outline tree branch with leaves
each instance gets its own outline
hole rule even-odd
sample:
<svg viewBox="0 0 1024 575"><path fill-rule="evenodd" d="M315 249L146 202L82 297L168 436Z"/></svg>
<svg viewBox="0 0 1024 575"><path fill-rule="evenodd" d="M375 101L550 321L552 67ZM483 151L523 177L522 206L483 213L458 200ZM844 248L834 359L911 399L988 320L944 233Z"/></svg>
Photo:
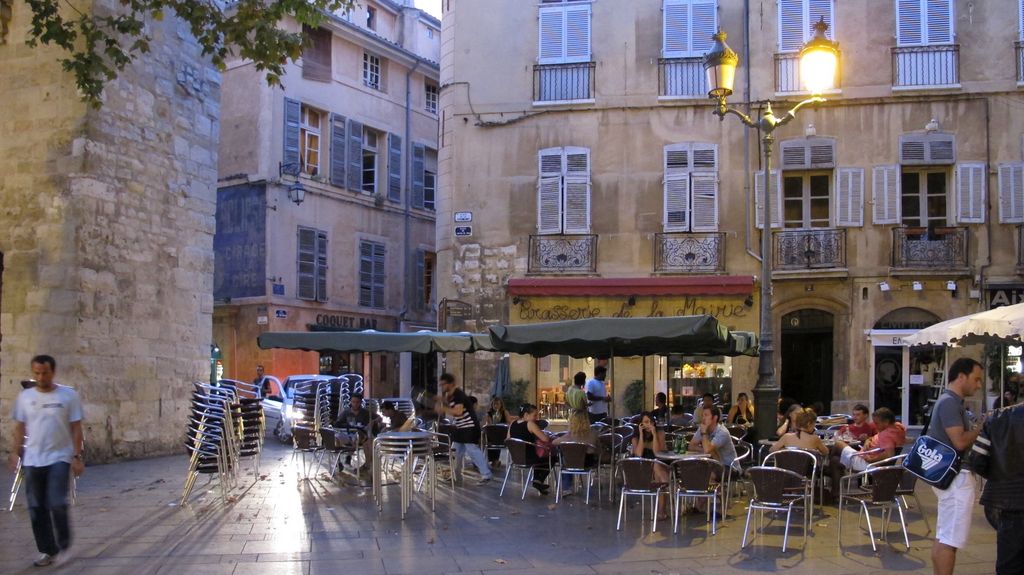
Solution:
<svg viewBox="0 0 1024 575"><path fill-rule="evenodd" d="M282 20L290 17L299 23L315 28L331 13L352 8L356 0L242 0L228 5L212 0L119 0L105 4L97 0L91 9L79 9L69 0L25 0L32 13L29 45L34 47L41 43L58 47L67 54L59 59L63 69L72 74L83 99L95 107L99 107L104 86L119 75L130 62L149 51L152 39L146 28L146 21L162 21L167 14L177 17L188 26L202 52L214 65L223 70L227 59L236 56L253 62L257 70L265 72L268 85L280 85L287 61L296 59L301 55L304 39L301 32L290 32L281 25Z"/></svg>

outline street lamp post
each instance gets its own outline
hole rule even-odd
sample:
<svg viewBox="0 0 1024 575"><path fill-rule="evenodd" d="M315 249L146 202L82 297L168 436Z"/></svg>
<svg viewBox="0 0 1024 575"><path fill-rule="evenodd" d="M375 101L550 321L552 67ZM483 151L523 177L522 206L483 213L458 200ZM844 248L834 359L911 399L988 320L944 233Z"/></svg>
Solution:
<svg viewBox="0 0 1024 575"><path fill-rule="evenodd" d="M771 226L772 219L771 194L771 163L775 129L792 121L800 108L806 105L826 101L819 94L832 87L838 58L838 46L826 37L827 25L823 19L814 25L815 35L802 49L800 55L800 77L812 95L797 104L781 117L775 117L769 102L764 114L755 119L727 105L726 98L733 93L735 74L739 61L738 55L725 44L726 34L720 31L713 36L714 44L703 62L709 85L709 97L717 101L717 106L712 112L722 120L729 114L735 115L745 126L758 129L762 134L764 181L762 207L760 329L758 377L753 393L755 400L755 427L760 438L767 438L773 435L776 424L777 403L780 389L774 375L774 344L772 316L772 280L771 271L772 249Z"/></svg>

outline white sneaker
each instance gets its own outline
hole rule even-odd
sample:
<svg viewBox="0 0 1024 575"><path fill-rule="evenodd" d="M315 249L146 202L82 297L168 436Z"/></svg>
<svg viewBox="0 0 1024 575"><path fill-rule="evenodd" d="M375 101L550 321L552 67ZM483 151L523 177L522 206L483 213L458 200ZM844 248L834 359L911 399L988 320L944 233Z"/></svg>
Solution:
<svg viewBox="0 0 1024 575"><path fill-rule="evenodd" d="M56 559L56 555L52 555L44 553L42 553L33 563L34 566L39 567L43 567L52 565Z"/></svg>

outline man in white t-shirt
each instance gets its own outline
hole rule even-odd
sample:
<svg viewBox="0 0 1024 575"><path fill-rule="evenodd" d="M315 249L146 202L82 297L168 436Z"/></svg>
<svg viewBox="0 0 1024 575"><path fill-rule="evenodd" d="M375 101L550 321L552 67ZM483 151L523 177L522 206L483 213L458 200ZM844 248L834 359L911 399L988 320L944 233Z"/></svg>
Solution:
<svg viewBox="0 0 1024 575"><path fill-rule="evenodd" d="M606 366L600 365L595 367L594 372L594 378L586 382L585 387L586 396L589 402L588 408L589 416L591 423L603 421L607 418L609 399L606 392L605 385L607 370Z"/></svg>
<svg viewBox="0 0 1024 575"><path fill-rule="evenodd" d="M82 458L83 436L81 424L82 412L80 399L74 389L54 383L56 364L54 357L39 354L31 360L31 366L36 382L34 387L25 389L17 396L12 417L16 422L10 459L12 469L16 467L20 456L24 475L30 520L40 557L34 561L34 566L46 566L52 564L58 554L69 547L71 538L68 508L69 474L81 475L84 470Z"/></svg>

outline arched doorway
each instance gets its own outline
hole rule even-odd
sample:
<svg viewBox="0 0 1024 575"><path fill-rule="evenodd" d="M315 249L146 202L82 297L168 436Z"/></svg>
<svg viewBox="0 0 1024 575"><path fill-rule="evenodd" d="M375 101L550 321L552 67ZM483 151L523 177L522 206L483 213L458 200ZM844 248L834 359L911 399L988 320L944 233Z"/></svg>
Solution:
<svg viewBox="0 0 1024 575"><path fill-rule="evenodd" d="M801 309L783 316L781 331L781 364L780 383L782 396L792 398L806 406L810 406L817 402L822 403L824 413L829 413L833 394L833 315L825 311L814 309Z"/></svg>
<svg viewBox="0 0 1024 575"><path fill-rule="evenodd" d="M936 315L924 309L908 307L891 311L877 321L870 332L872 347L870 372L871 382L870 410L885 407L891 409L906 427L920 426L938 391L942 389L943 357L941 346L924 346L906 347L901 338L941 321Z"/></svg>

